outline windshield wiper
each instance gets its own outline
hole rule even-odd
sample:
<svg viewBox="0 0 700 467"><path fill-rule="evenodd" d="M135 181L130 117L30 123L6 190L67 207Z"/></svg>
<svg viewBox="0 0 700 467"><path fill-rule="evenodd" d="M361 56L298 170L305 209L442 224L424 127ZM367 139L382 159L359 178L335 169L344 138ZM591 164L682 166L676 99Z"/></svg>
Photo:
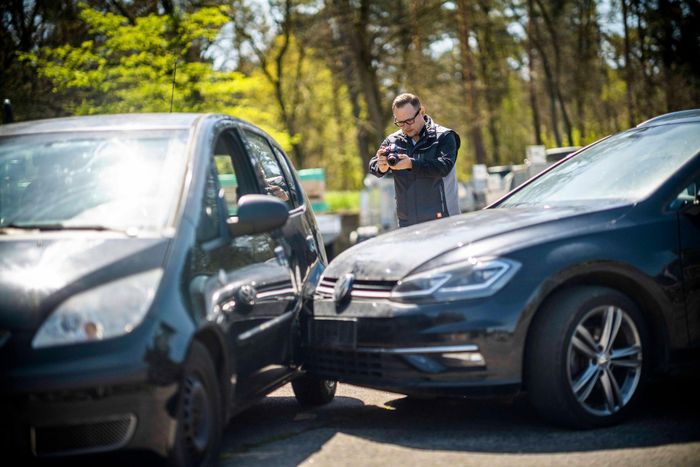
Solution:
<svg viewBox="0 0 700 467"><path fill-rule="evenodd" d="M0 232L4 233L8 230L14 229L21 230L55 231L109 231L122 233L132 236L133 234L132 229L127 230L119 229L97 224L91 225L87 224L85 225L75 224L77 225L58 223L19 223L11 222L4 225L0 225Z"/></svg>

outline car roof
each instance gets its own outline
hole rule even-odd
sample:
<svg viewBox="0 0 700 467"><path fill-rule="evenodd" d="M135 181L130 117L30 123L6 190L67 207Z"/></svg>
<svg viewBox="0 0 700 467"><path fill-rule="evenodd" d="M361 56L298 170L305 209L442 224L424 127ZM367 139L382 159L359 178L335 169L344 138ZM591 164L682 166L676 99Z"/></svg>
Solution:
<svg viewBox="0 0 700 467"><path fill-rule="evenodd" d="M567 147L558 147L550 148L546 149L546 155L556 155L564 153L570 153L575 151L581 148L581 146L569 146Z"/></svg>
<svg viewBox="0 0 700 467"><path fill-rule="evenodd" d="M650 126L658 124L667 123L700 122L700 109L690 109L686 110L668 113L652 118L637 125L637 128Z"/></svg>
<svg viewBox="0 0 700 467"><path fill-rule="evenodd" d="M134 113L129 114L95 115L45 119L9 124L0 126L0 136L10 136L43 133L87 131L132 130L163 130L190 129L198 119L211 114L195 113Z"/></svg>

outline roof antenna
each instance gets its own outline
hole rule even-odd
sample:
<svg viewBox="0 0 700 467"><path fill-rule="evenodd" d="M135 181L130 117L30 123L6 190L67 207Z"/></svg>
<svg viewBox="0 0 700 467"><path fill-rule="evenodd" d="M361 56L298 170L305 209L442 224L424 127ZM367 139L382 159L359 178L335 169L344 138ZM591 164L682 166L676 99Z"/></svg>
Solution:
<svg viewBox="0 0 700 467"><path fill-rule="evenodd" d="M170 112L171 114L173 109L174 91L175 91L176 75L177 63L179 59L179 56L175 61L174 66L172 84L171 96L170 107Z"/></svg>

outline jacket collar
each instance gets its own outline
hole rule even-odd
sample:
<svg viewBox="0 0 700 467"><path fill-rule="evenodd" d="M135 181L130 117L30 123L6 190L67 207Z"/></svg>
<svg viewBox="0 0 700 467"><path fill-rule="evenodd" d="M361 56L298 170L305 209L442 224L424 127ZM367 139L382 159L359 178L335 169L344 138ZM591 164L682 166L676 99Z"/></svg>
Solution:
<svg viewBox="0 0 700 467"><path fill-rule="evenodd" d="M430 116L426 115L424 117L425 124L420 133L419 134L419 139L416 146L426 141L436 138L436 128ZM403 133L403 132L399 130L398 135L405 143L410 144L410 138Z"/></svg>

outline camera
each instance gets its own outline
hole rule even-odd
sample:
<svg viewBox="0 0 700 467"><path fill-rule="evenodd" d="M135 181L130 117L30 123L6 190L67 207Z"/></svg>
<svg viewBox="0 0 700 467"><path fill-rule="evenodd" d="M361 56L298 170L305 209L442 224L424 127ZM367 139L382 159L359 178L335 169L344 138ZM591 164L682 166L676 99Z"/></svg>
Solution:
<svg viewBox="0 0 700 467"><path fill-rule="evenodd" d="M388 151L387 158L387 162L389 166L394 166L398 163L399 159L398 154L398 146L393 143L387 146Z"/></svg>

